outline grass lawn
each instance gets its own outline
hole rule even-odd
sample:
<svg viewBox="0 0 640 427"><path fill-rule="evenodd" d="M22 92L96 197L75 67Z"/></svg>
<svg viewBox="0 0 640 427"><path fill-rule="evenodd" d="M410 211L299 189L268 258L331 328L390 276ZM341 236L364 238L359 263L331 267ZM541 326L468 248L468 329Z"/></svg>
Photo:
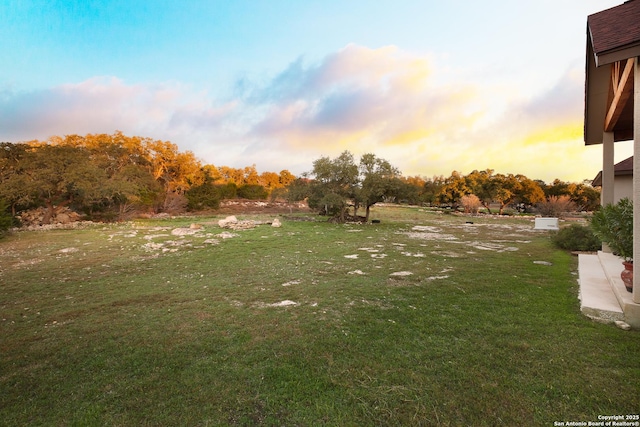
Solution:
<svg viewBox="0 0 640 427"><path fill-rule="evenodd" d="M598 415L638 414L640 406L640 335L590 321L579 313L576 257L553 248L546 233L533 231L533 221L519 218L460 217L411 208L379 207L372 214L381 224L338 225L320 221L293 221L282 217L281 229L264 225L222 236L215 217L140 221L80 229L14 233L0 242L0 426L56 426L79 425L156 426L272 425L307 426L440 425L444 426L545 425L569 421L598 421ZM195 234L175 235L171 231L195 222L205 226Z"/></svg>

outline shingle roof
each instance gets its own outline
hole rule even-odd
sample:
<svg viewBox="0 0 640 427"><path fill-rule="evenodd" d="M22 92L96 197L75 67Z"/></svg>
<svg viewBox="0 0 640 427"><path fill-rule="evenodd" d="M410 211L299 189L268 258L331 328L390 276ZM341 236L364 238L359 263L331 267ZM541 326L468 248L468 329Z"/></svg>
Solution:
<svg viewBox="0 0 640 427"><path fill-rule="evenodd" d="M612 82L612 69L611 65L621 60L621 70L626 65L622 62L632 58L640 56L640 0L630 0L618 6L590 15L587 20L587 35L584 138L586 145L602 144L605 127L605 120L612 102L611 86ZM607 124L607 131L613 131L614 141L633 140L634 122L634 101L632 97L615 106L615 111L618 117ZM633 72L630 77L631 82L623 87L626 95L629 96L628 90L633 91L634 79Z"/></svg>
<svg viewBox="0 0 640 427"><path fill-rule="evenodd" d="M599 66L608 63L620 60L615 53L636 47L640 48L640 0L630 0L620 5L588 16L588 27L591 38L593 49ZM626 59L636 55L626 55Z"/></svg>
<svg viewBox="0 0 640 427"><path fill-rule="evenodd" d="M632 156L614 165L614 176L626 176L633 175L633 156ZM592 182L592 186L602 186L602 170L597 175Z"/></svg>

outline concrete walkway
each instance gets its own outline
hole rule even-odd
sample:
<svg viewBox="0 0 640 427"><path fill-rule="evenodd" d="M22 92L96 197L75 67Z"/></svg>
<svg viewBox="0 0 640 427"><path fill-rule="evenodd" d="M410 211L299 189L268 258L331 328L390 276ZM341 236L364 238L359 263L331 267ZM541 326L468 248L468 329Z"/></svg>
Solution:
<svg viewBox="0 0 640 427"><path fill-rule="evenodd" d="M628 292L620 278L620 274L624 267L620 258L609 253L600 252L596 255L579 254L579 275L581 310L583 314L597 321L611 323L619 320L627 323L636 329L640 328L640 305L632 302L632 294Z"/></svg>

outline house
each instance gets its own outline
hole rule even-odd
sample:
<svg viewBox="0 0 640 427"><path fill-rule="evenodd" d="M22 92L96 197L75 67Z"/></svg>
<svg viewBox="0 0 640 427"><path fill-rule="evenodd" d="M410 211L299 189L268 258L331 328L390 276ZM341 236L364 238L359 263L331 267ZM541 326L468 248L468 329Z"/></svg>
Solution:
<svg viewBox="0 0 640 427"><path fill-rule="evenodd" d="M584 129L584 140L586 145L602 144L603 162L601 180L602 185L601 200L602 204L613 203L616 196L614 188L615 173L614 158L615 142L634 140L634 152L640 152L640 0L629 0L615 7L587 16L587 30ZM615 274L606 273L622 310L625 321L636 328L640 328L640 155L634 156L632 170L632 198L634 206L634 278L633 293L620 292ZM600 253L602 264L606 271L608 263L602 260L612 255Z"/></svg>
<svg viewBox="0 0 640 427"><path fill-rule="evenodd" d="M620 199L625 198L632 199L633 187L633 156L632 156L614 165L614 176L613 199L613 203L617 203ZM592 187L602 187L602 171L600 171L592 182Z"/></svg>

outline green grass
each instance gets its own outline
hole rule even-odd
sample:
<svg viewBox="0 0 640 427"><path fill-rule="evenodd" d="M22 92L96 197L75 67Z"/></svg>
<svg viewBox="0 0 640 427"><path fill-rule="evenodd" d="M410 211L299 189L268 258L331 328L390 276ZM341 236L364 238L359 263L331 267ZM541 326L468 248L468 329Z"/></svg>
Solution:
<svg viewBox="0 0 640 427"><path fill-rule="evenodd" d="M637 413L640 403L640 335L590 321L578 312L576 258L553 247L546 232L532 232L533 224L525 219L468 218L411 208L387 207L372 211L383 222L375 225L342 225L284 220L281 229L263 225L223 240L213 218L189 218L92 227L88 229L14 233L0 242L0 425L58 426L77 425L195 426L218 425L344 425L348 426L389 425L553 425L554 421L597 421L597 415ZM188 226L192 221L205 224L204 232L183 238L171 235L171 228ZM278 306L282 301L294 301L296 305ZM412 272L401 277L391 273Z"/></svg>

